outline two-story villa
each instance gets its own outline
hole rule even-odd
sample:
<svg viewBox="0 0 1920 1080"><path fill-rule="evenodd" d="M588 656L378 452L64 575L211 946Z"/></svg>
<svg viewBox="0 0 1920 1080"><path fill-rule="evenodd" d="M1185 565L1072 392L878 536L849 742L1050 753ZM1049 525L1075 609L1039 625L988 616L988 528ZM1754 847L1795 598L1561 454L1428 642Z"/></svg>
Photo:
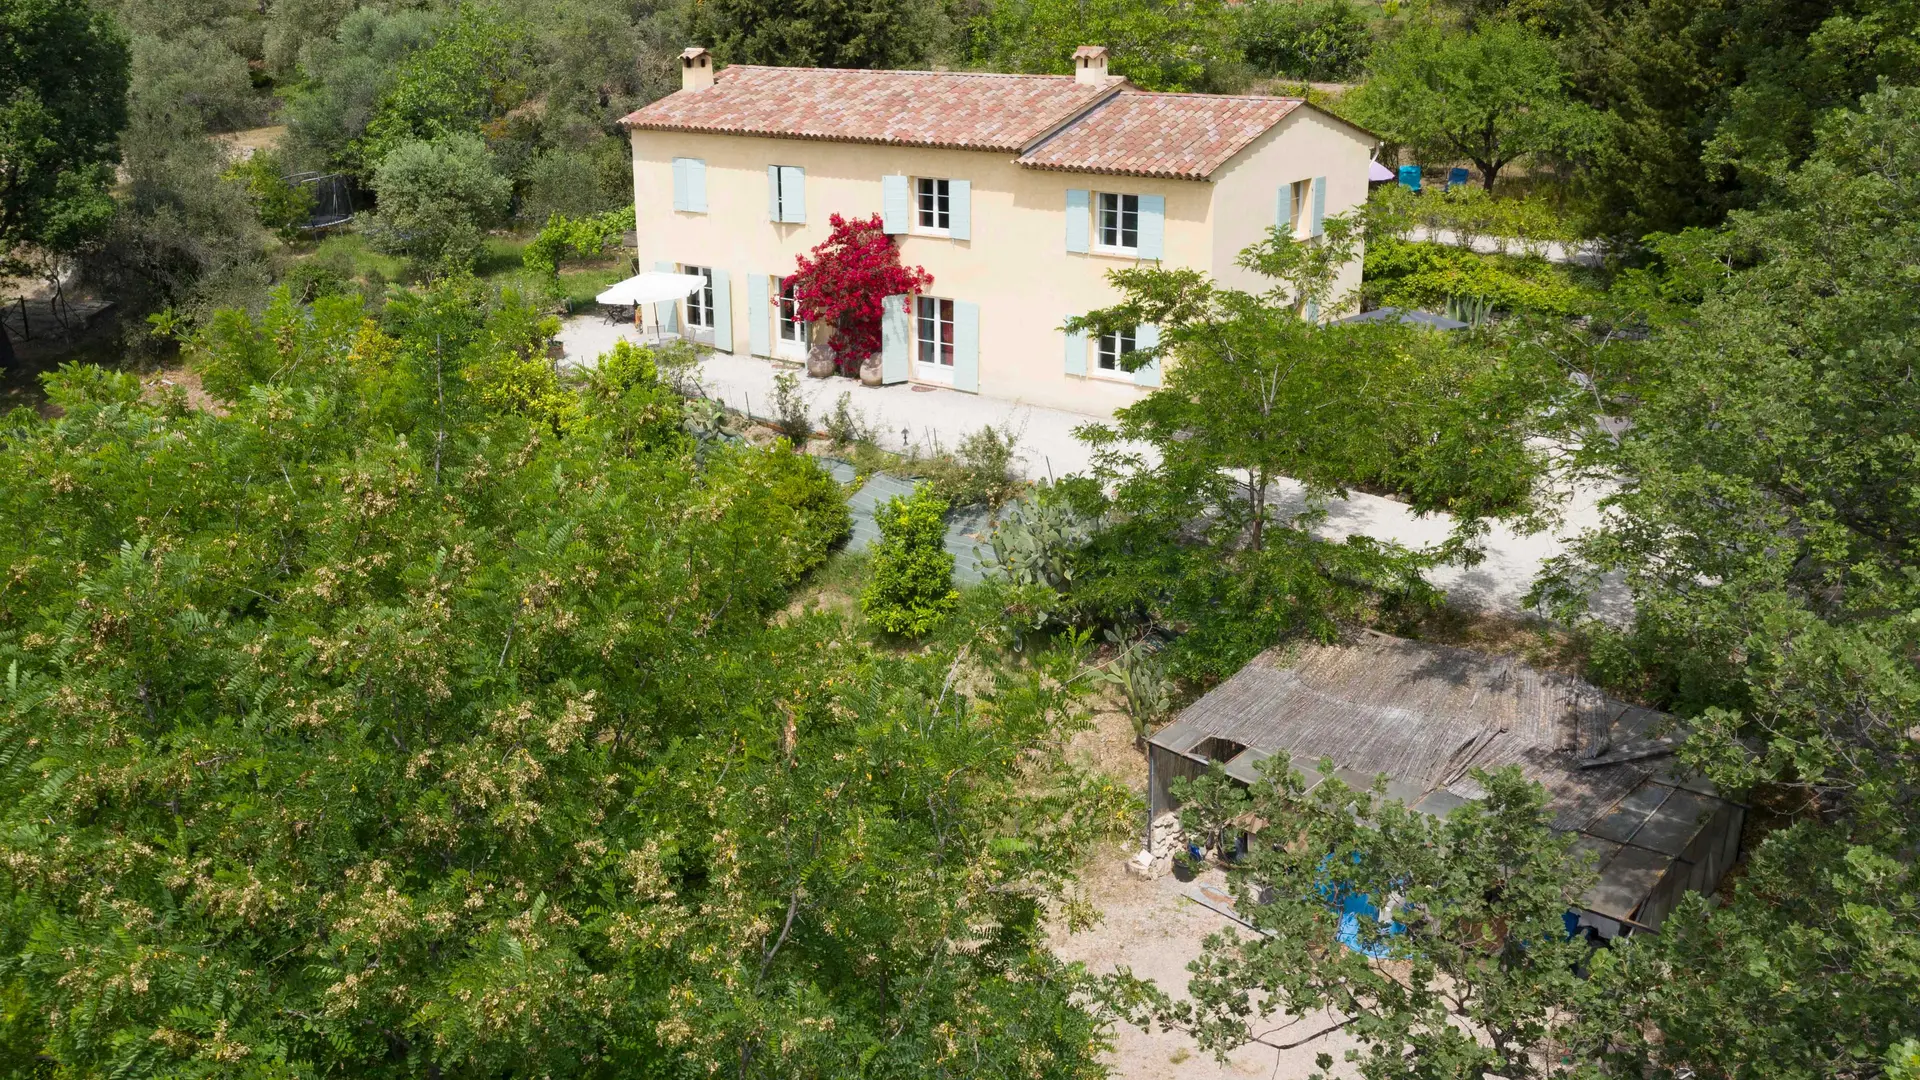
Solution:
<svg viewBox="0 0 1920 1080"><path fill-rule="evenodd" d="M1062 332L1062 321L1116 300L1105 272L1146 262L1200 269L1226 284L1259 290L1271 285L1234 265L1237 254L1277 225L1307 243L1320 233L1322 219L1364 201L1373 136L1296 98L1146 93L1107 73L1105 48L1082 47L1072 76L732 66L716 74L706 49L685 50L682 89L625 117L633 148L638 244L643 265L703 276L710 284L657 313L662 322L723 352L804 359L808 338L780 284L800 255L827 237L829 215L882 216L905 261L933 274L930 294L889 306L883 326L885 380L923 382L1074 411L1107 412L1160 380L1155 367L1125 373L1118 357L1157 338L1154 327L1095 340ZM1357 285L1357 262L1340 288Z"/></svg>

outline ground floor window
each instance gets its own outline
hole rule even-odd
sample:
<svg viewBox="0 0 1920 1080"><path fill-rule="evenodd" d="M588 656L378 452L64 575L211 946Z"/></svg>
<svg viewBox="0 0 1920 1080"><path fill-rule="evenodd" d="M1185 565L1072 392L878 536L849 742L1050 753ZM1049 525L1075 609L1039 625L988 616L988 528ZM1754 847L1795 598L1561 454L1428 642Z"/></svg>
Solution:
<svg viewBox="0 0 1920 1080"><path fill-rule="evenodd" d="M917 298L916 340L918 360L920 364L950 369L954 363L954 300L921 296Z"/></svg>
<svg viewBox="0 0 1920 1080"><path fill-rule="evenodd" d="M686 300L688 326L710 329L714 327L714 309L713 272L711 268L687 265L682 267L682 273L703 277L705 283L691 292Z"/></svg>
<svg viewBox="0 0 1920 1080"><path fill-rule="evenodd" d="M1121 366L1121 357L1136 350L1135 330L1130 329L1102 335L1098 338L1096 361L1097 370L1103 373L1122 375L1127 374Z"/></svg>

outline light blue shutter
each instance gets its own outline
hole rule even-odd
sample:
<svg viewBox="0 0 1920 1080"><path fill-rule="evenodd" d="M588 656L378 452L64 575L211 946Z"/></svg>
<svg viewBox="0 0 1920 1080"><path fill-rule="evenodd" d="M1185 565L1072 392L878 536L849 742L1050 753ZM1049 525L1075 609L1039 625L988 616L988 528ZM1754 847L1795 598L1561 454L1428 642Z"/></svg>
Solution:
<svg viewBox="0 0 1920 1080"><path fill-rule="evenodd" d="M774 222L782 221L780 190L780 166L770 165L768 169L768 220Z"/></svg>
<svg viewBox="0 0 1920 1080"><path fill-rule="evenodd" d="M730 278L727 270L712 269L714 350L731 353L733 349L733 326L730 290Z"/></svg>
<svg viewBox="0 0 1920 1080"><path fill-rule="evenodd" d="M908 232L909 222L909 179L903 175L883 175L882 180L882 204L883 232L890 235L898 235Z"/></svg>
<svg viewBox="0 0 1920 1080"><path fill-rule="evenodd" d="M672 208L676 211L686 211L689 207L687 158L673 158L672 163Z"/></svg>
<svg viewBox="0 0 1920 1080"><path fill-rule="evenodd" d="M1293 237L1295 212L1293 202L1293 183L1279 185L1276 210L1276 227L1282 236L1289 239Z"/></svg>
<svg viewBox="0 0 1920 1080"><path fill-rule="evenodd" d="M1324 221L1326 209L1326 197L1327 177L1315 177L1312 183L1312 202L1310 235L1316 237L1324 235Z"/></svg>
<svg viewBox="0 0 1920 1080"><path fill-rule="evenodd" d="M882 382L888 385L908 380L912 347L911 315L907 309L908 297L904 295L884 297L881 320L882 342Z"/></svg>
<svg viewBox="0 0 1920 1080"><path fill-rule="evenodd" d="M705 164L703 159L685 159L687 178L687 210L699 213L706 213L708 209L705 180Z"/></svg>
<svg viewBox="0 0 1920 1080"><path fill-rule="evenodd" d="M1309 300L1305 306L1304 318L1308 323L1315 324L1319 323L1319 307L1317 301Z"/></svg>
<svg viewBox="0 0 1920 1080"><path fill-rule="evenodd" d="M1164 197L1157 195L1140 195L1139 199L1138 242L1137 254L1139 258L1157 260L1163 258L1165 203Z"/></svg>
<svg viewBox="0 0 1920 1080"><path fill-rule="evenodd" d="M678 333L678 301L667 301L654 304L657 325L663 332ZM665 261L656 261L656 270L672 273L677 271L676 264Z"/></svg>
<svg viewBox="0 0 1920 1080"><path fill-rule="evenodd" d="M769 276L756 273L748 277L749 329L750 355L765 357L771 355L769 326L772 317Z"/></svg>
<svg viewBox="0 0 1920 1080"><path fill-rule="evenodd" d="M953 375L955 389L976 394L979 389L979 308L977 304L959 301L954 302L955 326L954 330L955 356Z"/></svg>
<svg viewBox="0 0 1920 1080"><path fill-rule="evenodd" d="M950 236L955 239L970 240L971 223L970 200L970 181L953 179L950 183Z"/></svg>
<svg viewBox="0 0 1920 1080"><path fill-rule="evenodd" d="M1065 333L1065 372L1070 375L1087 375L1088 339L1084 330Z"/></svg>
<svg viewBox="0 0 1920 1080"><path fill-rule="evenodd" d="M806 223L804 171L801 167L781 166L779 179L782 220L789 223Z"/></svg>
<svg viewBox="0 0 1920 1080"><path fill-rule="evenodd" d="M1156 387L1161 386L1161 366L1157 358L1135 370L1133 374L1134 383L1141 386ZM1146 350L1158 347L1160 338L1158 326L1151 324L1142 324L1136 328L1135 335L1136 349Z"/></svg>
<svg viewBox="0 0 1920 1080"><path fill-rule="evenodd" d="M1069 189L1066 193L1066 250L1071 253L1087 253L1089 249L1089 190Z"/></svg>

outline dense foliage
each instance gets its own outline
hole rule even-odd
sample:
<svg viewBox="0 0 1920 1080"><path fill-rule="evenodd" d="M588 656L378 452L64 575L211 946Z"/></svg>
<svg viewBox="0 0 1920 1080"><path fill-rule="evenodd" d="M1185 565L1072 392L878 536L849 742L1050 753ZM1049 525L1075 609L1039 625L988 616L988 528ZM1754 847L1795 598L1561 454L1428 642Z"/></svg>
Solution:
<svg viewBox="0 0 1920 1080"><path fill-rule="evenodd" d="M59 419L15 412L0 435L0 786L1 1053L13 1067L97 1075L698 1076L943 1075L1092 1076L1093 1021L1069 1001L1075 978L1035 947L1036 900L1061 881L1069 853L1127 800L1077 795L1035 751L1073 723L1064 678L1003 668L965 695L946 685L964 634L912 658L872 652L824 616L766 622L846 523L836 484L793 453L714 447L697 456L647 355L625 355L578 395L579 419L565 430L488 402L485 371L529 335L526 311L459 290L398 298L376 322L348 298L223 316L195 350L218 409L145 396L133 377L73 366L49 380Z"/></svg>
<svg viewBox="0 0 1920 1080"><path fill-rule="evenodd" d="M372 182L380 201L377 215L367 226L368 235L383 249L410 257L426 273L469 270L482 248L482 228L498 221L505 213L511 193L511 181L497 173L482 141L476 136L460 133L433 140L402 143L382 158Z"/></svg>
<svg viewBox="0 0 1920 1080"><path fill-rule="evenodd" d="M118 148L118 135L126 120L127 45L111 22L79 0L8 0L0 10L0 262L0 272L12 273L22 244L70 250L112 212L106 194Z"/></svg>
<svg viewBox="0 0 1920 1080"><path fill-rule="evenodd" d="M896 497L875 510L875 521L881 536L873 546L871 578L861 596L861 610L884 634L913 638L930 633L956 606L959 596L953 584L954 556L944 548L946 502L928 485L921 485L907 498Z"/></svg>
<svg viewBox="0 0 1920 1080"><path fill-rule="evenodd" d="M1547 594L1571 615L1580 584L1605 571L1623 573L1639 612L1630 632L1601 635L1599 660L1609 675L1668 702L1689 717L1685 755L1727 788L1773 790L1793 811L1792 824L1765 839L1727 909L1714 912L1696 898L1657 937L1617 957L1630 1031L1664 1029L1667 1042L1633 1041L1628 1050L1658 1064L1741 1078L1871 1075L1890 1044L1912 1034L1910 1002L1920 993L1920 952L1911 933L1920 905L1911 854L1920 825L1911 794L1920 780L1920 674L1913 618L1920 500L1914 451L1920 407L1911 371L1918 335L1913 269L1919 259L1920 92L1885 89L1824 126L1815 157L1781 181L1781 195L1758 211L1735 213L1723 231L1684 238L1716 275L1697 279L1705 300L1655 338L1630 392L1641 400L1632 429L1595 464L1623 480L1613 524L1591 536Z"/></svg>
<svg viewBox="0 0 1920 1080"><path fill-rule="evenodd" d="M1599 116L1569 94L1566 77L1550 40L1513 22L1491 22L1468 32L1424 21L1409 25L1372 56L1366 81L1343 106L1361 124L1412 150L1422 164L1467 160L1478 168L1482 183L1491 191L1501 171L1519 158L1532 155L1564 155L1588 149L1598 136Z"/></svg>
<svg viewBox="0 0 1920 1080"><path fill-rule="evenodd" d="M1331 776L1307 781L1283 753L1262 763L1263 776L1246 792L1219 771L1177 782L1188 836L1218 835L1227 819L1264 821L1262 837L1230 871L1229 886L1256 935L1224 931L1209 937L1182 1002L1122 971L1107 984L1128 1016L1186 1031L1222 1058L1239 1046L1316 1047L1336 1032L1359 1045L1341 1058L1319 1049L1313 1079L1356 1074L1370 1080L1565 1076L1561 1019L1587 996L1579 972L1588 945L1568 934L1562 917L1590 880L1566 836L1552 832L1540 787L1522 778L1517 768L1473 775L1488 794L1441 819L1413 811L1374 792L1352 790Z"/></svg>
<svg viewBox="0 0 1920 1080"><path fill-rule="evenodd" d="M1305 80L1340 81L1358 74L1373 48L1373 31L1368 14L1352 0L1253 0L1238 9L1239 36L1246 61L1262 74L1279 74Z"/></svg>

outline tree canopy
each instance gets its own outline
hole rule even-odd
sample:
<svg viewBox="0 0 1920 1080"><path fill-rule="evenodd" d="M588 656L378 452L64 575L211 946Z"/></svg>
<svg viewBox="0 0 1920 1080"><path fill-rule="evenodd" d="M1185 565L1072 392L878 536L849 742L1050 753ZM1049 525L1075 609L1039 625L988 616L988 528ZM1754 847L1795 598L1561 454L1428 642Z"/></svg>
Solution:
<svg viewBox="0 0 1920 1080"><path fill-rule="evenodd" d="M839 485L787 449L696 447L652 357L631 349L579 388L579 416L562 429L487 392L502 357L542 351L524 308L452 287L396 299L376 322L353 297L222 314L195 348L217 410L146 397L133 377L73 366L49 381L60 418L15 412L0 431L0 741L1 953L0 1055L88 1074L596 1076L924 1076L960 1067L1016 1076L1094 1077L1097 1028L1071 998L1078 978L1037 947L1037 902L1063 882L1063 855L1108 827L1126 798L1061 773L1036 749L1073 725L1072 657L1053 668L1001 669L964 694L949 685L967 630L914 656L871 651L825 615L766 620L848 526Z"/></svg>
<svg viewBox="0 0 1920 1080"><path fill-rule="evenodd" d="M108 18L83 0L7 0L0 8L0 272L18 272L8 264L24 244L68 250L103 225L113 209L107 191L119 150L119 134L126 121L129 59L127 41Z"/></svg>
<svg viewBox="0 0 1920 1080"><path fill-rule="evenodd" d="M1347 106L1356 120L1428 160L1469 160L1479 169L1483 183L1490 191L1503 168L1526 155L1568 154L1591 148L1599 133L1599 116L1571 96L1562 65L1549 39L1519 24L1500 20L1467 32L1425 21L1412 23L1373 54L1365 83L1353 94Z"/></svg>

